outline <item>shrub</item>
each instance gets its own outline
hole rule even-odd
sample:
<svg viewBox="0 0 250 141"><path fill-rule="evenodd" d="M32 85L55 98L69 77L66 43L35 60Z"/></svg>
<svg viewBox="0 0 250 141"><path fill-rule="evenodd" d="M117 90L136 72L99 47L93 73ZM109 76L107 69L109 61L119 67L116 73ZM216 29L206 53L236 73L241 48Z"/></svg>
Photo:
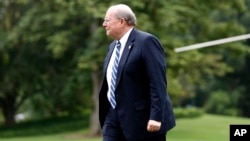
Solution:
<svg viewBox="0 0 250 141"><path fill-rule="evenodd" d="M201 109L196 107L187 107L185 108L174 108L175 117L178 118L190 118L199 117L203 115L204 113L205 112Z"/></svg>
<svg viewBox="0 0 250 141"><path fill-rule="evenodd" d="M220 90L213 92L206 103L204 108L207 114L208 113L215 114L226 115L235 116L239 115L239 110L238 112L237 107L238 99L239 99L237 91L233 91L230 93Z"/></svg>

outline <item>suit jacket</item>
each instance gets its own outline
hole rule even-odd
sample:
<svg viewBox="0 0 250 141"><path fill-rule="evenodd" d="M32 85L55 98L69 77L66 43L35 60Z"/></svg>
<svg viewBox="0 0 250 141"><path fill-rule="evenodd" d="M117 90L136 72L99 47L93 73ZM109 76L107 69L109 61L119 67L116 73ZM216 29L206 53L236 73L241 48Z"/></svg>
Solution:
<svg viewBox="0 0 250 141"><path fill-rule="evenodd" d="M175 120L173 111L171 101L166 89L167 82L166 77L166 64L164 51L160 43L156 37L148 33L133 29L130 34L119 63L117 75L115 96L116 100L116 109L122 130L127 139L138 139L152 136L154 135L166 133L167 131L175 126ZM107 69L115 44L115 40L109 45L109 50L105 59L103 71L104 76L99 95L99 117L101 126L102 128L110 107L110 104L107 97L108 86L106 76ZM163 122L159 132L147 132L147 123L149 119Z"/></svg>

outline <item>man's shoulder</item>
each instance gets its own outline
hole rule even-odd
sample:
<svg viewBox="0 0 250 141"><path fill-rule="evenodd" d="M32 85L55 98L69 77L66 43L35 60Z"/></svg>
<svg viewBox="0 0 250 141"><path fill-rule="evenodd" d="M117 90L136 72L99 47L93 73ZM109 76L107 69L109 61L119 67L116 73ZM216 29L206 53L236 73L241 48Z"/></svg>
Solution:
<svg viewBox="0 0 250 141"><path fill-rule="evenodd" d="M156 36L149 32L148 32L141 30L135 29L135 32L138 36L146 38L150 37L154 37L155 39Z"/></svg>
<svg viewBox="0 0 250 141"><path fill-rule="evenodd" d="M142 30L136 29L134 29L137 34L147 36L152 36L152 34L148 32Z"/></svg>

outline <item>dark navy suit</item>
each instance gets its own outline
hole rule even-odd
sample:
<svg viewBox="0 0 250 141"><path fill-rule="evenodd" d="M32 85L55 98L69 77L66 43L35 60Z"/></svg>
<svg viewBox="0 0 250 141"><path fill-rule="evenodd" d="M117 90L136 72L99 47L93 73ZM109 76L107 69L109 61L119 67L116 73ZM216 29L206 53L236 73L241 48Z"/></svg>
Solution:
<svg viewBox="0 0 250 141"><path fill-rule="evenodd" d="M122 131L127 140L137 140L157 135L164 134L170 129L175 126L175 120L171 102L168 94L166 88L167 83L166 78L166 66L165 55L162 46L156 37L148 33L133 29L130 34L120 60L118 69L115 95L117 104L115 110ZM108 86L106 76L107 69L111 55L115 46L115 41L110 44L108 53L104 62L104 76L99 95L99 118L102 129L110 108L110 104L107 98L107 94ZM147 123L150 119L162 122L161 128L159 132L147 132Z"/></svg>

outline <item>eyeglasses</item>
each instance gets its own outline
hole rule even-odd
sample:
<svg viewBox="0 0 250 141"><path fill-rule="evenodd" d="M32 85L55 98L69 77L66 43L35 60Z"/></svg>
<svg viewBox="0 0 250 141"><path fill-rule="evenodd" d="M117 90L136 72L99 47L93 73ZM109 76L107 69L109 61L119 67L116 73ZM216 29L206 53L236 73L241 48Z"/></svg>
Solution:
<svg viewBox="0 0 250 141"><path fill-rule="evenodd" d="M104 21L104 23L108 23L113 20L118 20L122 18L116 18L114 19L104 19L103 23Z"/></svg>

